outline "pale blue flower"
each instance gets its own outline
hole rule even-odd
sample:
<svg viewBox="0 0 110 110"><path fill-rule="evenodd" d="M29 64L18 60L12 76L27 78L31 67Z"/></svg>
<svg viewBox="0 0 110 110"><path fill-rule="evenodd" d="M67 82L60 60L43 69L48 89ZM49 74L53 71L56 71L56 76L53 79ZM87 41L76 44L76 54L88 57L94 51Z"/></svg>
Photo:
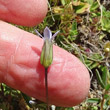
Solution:
<svg viewBox="0 0 110 110"><path fill-rule="evenodd" d="M58 30L52 37L52 32L51 31L47 26L44 30L43 35L45 36L42 36L36 29L36 33L41 37L44 39L44 43L41 54L40 62L45 68L49 67L52 63L53 59L53 42L52 42L59 32Z"/></svg>
<svg viewBox="0 0 110 110"><path fill-rule="evenodd" d="M54 40L54 39L57 35L59 32L58 30L52 37L52 32L51 31L47 26L44 30L43 35L45 36L42 36L36 29L35 31L37 34L45 40L48 39L50 41Z"/></svg>

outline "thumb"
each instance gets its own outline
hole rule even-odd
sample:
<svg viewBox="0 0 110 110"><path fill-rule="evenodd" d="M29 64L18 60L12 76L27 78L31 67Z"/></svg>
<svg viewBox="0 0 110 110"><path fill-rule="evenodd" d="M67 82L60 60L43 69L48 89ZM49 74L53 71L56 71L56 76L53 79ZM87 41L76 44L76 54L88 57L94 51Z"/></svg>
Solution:
<svg viewBox="0 0 110 110"><path fill-rule="evenodd" d="M41 50L43 43L42 39L32 34L19 29L4 22L0 21L0 78L1 82L2 82L16 89L20 90L25 93L40 100L45 101L45 88L44 69L40 63L40 56ZM90 79L89 74L87 70L83 64L74 56L62 49L56 46L53 47L54 52L53 57L53 63L49 69L48 78L49 101L50 104L53 104L59 106L68 106L66 107L72 106L78 104L82 101L84 100L88 93L90 85Z"/></svg>
<svg viewBox="0 0 110 110"><path fill-rule="evenodd" d="M25 0L0 0L0 19L2 19L2 20L10 22L15 24L27 26L34 26L41 22L46 15L47 11L47 0L27 0L29 1Z"/></svg>

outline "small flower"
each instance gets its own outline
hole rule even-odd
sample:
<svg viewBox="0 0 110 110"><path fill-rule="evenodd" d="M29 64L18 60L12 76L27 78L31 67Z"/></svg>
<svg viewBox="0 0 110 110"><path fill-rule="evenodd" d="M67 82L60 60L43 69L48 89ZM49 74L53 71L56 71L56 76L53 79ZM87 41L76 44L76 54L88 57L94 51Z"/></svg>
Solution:
<svg viewBox="0 0 110 110"><path fill-rule="evenodd" d="M40 63L46 68L47 68L52 64L53 58L53 42L52 42L57 34L60 32L58 30L52 37L52 32L51 31L47 26L44 30L43 35L44 33L44 38L36 29L36 33L41 37L44 39L44 43L42 49L40 60Z"/></svg>
<svg viewBox="0 0 110 110"><path fill-rule="evenodd" d="M33 105L37 104L34 100L30 100L29 103L29 104Z"/></svg>

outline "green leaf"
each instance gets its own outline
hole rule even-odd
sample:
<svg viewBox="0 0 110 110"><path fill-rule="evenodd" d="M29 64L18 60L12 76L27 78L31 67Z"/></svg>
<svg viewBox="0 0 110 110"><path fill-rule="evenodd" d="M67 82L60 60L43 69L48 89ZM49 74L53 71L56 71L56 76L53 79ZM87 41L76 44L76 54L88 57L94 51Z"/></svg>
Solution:
<svg viewBox="0 0 110 110"><path fill-rule="evenodd" d="M71 0L61 0L61 2L63 6L69 4Z"/></svg>
<svg viewBox="0 0 110 110"><path fill-rule="evenodd" d="M102 74L102 79L105 86L107 83L107 66L106 68L105 66L101 68Z"/></svg>
<svg viewBox="0 0 110 110"><path fill-rule="evenodd" d="M92 69L96 68L99 64L100 63L94 62L90 65L90 69Z"/></svg>
<svg viewBox="0 0 110 110"><path fill-rule="evenodd" d="M94 0L86 0L91 6L94 2Z"/></svg>
<svg viewBox="0 0 110 110"><path fill-rule="evenodd" d="M77 24L76 20L75 19L72 23L72 29L70 31L70 35L68 37L69 40L72 41L76 40L76 35L78 35Z"/></svg>
<svg viewBox="0 0 110 110"><path fill-rule="evenodd" d="M97 59L96 60L98 59L99 60L103 59L102 58L101 54L97 53L95 53L91 55L92 60L93 59Z"/></svg>
<svg viewBox="0 0 110 110"><path fill-rule="evenodd" d="M63 5L67 4L65 2L65 0L61 0L62 5Z"/></svg>
<svg viewBox="0 0 110 110"><path fill-rule="evenodd" d="M107 84L105 88L105 89L107 92L110 88L110 84Z"/></svg>
<svg viewBox="0 0 110 110"><path fill-rule="evenodd" d="M102 13L102 17L101 22L102 30L106 31L110 33L110 11L106 11L106 8L102 6L101 7Z"/></svg>
<svg viewBox="0 0 110 110"><path fill-rule="evenodd" d="M78 14L82 14L86 12L89 12L90 10L90 4L88 3L86 3L78 1L71 2L73 3L73 8L74 8L76 13Z"/></svg>
<svg viewBox="0 0 110 110"><path fill-rule="evenodd" d="M90 103L100 103L101 99L100 101L100 98L91 98L87 99L87 102Z"/></svg>
<svg viewBox="0 0 110 110"><path fill-rule="evenodd" d="M96 10L99 6L98 2L93 2L93 4L91 6L90 11L92 11Z"/></svg>
<svg viewBox="0 0 110 110"><path fill-rule="evenodd" d="M103 105L104 110L110 110L108 109L110 106L110 97L109 94L105 101L104 106Z"/></svg>
<svg viewBox="0 0 110 110"><path fill-rule="evenodd" d="M110 96L107 94L105 94L104 97L106 99L110 98Z"/></svg>
<svg viewBox="0 0 110 110"><path fill-rule="evenodd" d="M74 108L70 107L72 108L68 108L65 110L74 110Z"/></svg>
<svg viewBox="0 0 110 110"><path fill-rule="evenodd" d="M105 86L102 79L98 70L96 68L96 75L100 85L101 85L102 88L105 88Z"/></svg>
<svg viewBox="0 0 110 110"><path fill-rule="evenodd" d="M73 32L69 34L73 35L78 35L77 24L76 20L75 19L72 23L72 27L71 32Z"/></svg>

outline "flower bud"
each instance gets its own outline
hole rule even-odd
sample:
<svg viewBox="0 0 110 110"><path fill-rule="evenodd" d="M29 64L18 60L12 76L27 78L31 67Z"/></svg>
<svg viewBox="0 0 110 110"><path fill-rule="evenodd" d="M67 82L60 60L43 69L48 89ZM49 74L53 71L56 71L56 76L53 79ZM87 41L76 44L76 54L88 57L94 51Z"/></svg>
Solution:
<svg viewBox="0 0 110 110"><path fill-rule="evenodd" d="M44 41L44 44L42 50L40 59L40 63L46 68L50 66L52 64L53 58L53 46L52 42L47 39Z"/></svg>
<svg viewBox="0 0 110 110"><path fill-rule="evenodd" d="M59 32L58 30L52 37L52 32L51 31L47 26L44 30L44 36L42 36L36 29L36 33L41 37L44 39L44 45L43 45L40 59L40 63L46 68L47 68L52 64L53 58L53 42L52 42Z"/></svg>

